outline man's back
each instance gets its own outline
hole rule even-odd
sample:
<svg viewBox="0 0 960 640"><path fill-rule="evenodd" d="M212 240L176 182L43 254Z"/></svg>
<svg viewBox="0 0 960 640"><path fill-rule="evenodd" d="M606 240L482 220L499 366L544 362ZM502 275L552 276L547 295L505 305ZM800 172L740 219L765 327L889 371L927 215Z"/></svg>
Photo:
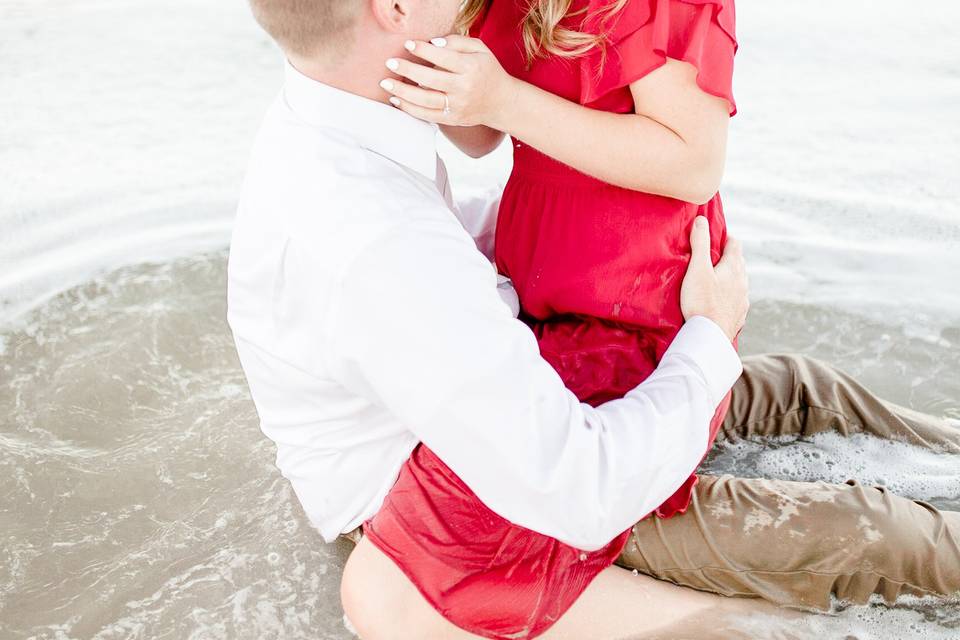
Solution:
<svg viewBox="0 0 960 640"><path fill-rule="evenodd" d="M265 434L277 444L277 465L291 481L309 517L328 541L358 524L383 498L418 439L386 411L334 378L329 359L329 316L343 269L374 240L414 216L431 216L430 222L470 240L451 213L446 220L437 215L447 208L432 179L366 148L337 129L321 126L320 119L362 121L362 114L338 111L337 99L347 95L326 87L328 102L314 106L296 94L297 77L270 108L255 143L234 228L228 268L228 319ZM431 126L415 122L414 133L430 143L413 164L435 171ZM313 106L323 107L309 112L319 120L307 123L301 115ZM304 103L300 113L290 107L290 99Z"/></svg>

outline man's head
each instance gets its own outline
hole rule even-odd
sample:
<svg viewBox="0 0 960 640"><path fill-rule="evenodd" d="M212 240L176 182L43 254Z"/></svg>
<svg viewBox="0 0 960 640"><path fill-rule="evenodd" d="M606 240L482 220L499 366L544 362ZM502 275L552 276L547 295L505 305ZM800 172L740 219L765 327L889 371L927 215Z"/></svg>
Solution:
<svg viewBox="0 0 960 640"><path fill-rule="evenodd" d="M358 55L368 52L379 57L401 53L403 42L408 39L425 39L449 33L452 29L462 0L250 0L255 19L280 46L292 61L313 66L330 67L354 58L361 60L368 56Z"/></svg>

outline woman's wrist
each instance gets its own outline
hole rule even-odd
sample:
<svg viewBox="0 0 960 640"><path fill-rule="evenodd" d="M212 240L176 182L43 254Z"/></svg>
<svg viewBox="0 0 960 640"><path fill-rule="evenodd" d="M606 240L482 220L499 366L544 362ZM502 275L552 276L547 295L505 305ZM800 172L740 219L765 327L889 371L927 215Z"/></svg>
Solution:
<svg viewBox="0 0 960 640"><path fill-rule="evenodd" d="M492 128L510 135L513 121L515 116L519 111L518 102L521 98L524 82L504 72L504 78L495 94L488 119L484 124Z"/></svg>

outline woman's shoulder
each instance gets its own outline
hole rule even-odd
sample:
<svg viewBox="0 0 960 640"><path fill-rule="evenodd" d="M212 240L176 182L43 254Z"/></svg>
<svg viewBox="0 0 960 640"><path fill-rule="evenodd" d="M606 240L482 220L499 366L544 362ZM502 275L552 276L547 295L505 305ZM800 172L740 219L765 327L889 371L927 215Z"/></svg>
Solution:
<svg viewBox="0 0 960 640"><path fill-rule="evenodd" d="M711 14L711 20L734 40L736 28L735 0L575 0L568 15L573 19L579 14L581 23L580 27L582 31L603 36L609 41L615 41L630 34L645 25L654 24L661 28L677 29L683 26L684 18L701 17L705 11Z"/></svg>
<svg viewBox="0 0 960 640"><path fill-rule="evenodd" d="M582 0L584 6L583 30L601 36L601 42L581 59L581 104L591 104L611 91L627 86L664 64L668 58L684 61L697 67L697 84L708 93L727 98L731 105L731 115L736 112L732 94L733 59L737 49L734 0L593 0Z"/></svg>

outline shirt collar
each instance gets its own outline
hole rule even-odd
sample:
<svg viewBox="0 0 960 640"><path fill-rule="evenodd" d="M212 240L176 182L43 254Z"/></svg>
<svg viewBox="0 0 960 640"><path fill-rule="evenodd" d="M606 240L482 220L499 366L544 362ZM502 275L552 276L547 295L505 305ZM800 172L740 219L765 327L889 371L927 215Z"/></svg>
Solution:
<svg viewBox="0 0 960 640"><path fill-rule="evenodd" d="M435 181L437 169L436 140L437 125L419 120L391 106L341 90L308 77L297 70L287 61L285 65L284 97L289 107L306 122L315 126L334 128L349 135L362 147L410 168Z"/></svg>

